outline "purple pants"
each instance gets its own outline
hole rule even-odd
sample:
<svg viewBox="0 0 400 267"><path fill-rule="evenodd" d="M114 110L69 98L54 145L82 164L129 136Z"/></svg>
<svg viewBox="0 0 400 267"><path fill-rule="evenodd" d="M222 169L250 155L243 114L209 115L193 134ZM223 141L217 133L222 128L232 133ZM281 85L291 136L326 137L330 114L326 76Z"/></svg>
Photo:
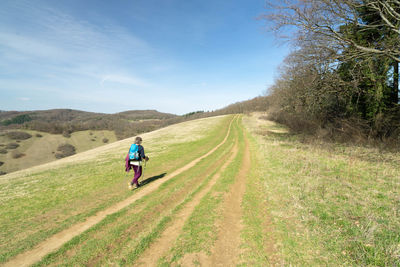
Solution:
<svg viewBox="0 0 400 267"><path fill-rule="evenodd" d="M135 184L138 186L139 185L138 180L141 177L142 173L142 166L140 166L132 165L133 168L135 173L134 177L131 183L132 185Z"/></svg>

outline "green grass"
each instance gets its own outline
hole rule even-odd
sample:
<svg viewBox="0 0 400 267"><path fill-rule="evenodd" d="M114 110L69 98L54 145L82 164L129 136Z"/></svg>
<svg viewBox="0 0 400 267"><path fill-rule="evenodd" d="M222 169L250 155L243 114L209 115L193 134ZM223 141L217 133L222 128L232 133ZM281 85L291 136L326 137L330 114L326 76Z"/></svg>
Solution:
<svg viewBox="0 0 400 267"><path fill-rule="evenodd" d="M61 249L54 253L50 254L37 264L37 266L48 265L79 265L94 264L105 265L109 264L126 265L132 264L137 258L155 238L157 238L176 212L196 194L199 190L205 186L213 174L219 166L218 161L226 159L228 150L233 146L231 141L235 133L232 131L228 141L209 157L202 160L198 165L187 171L162 184L155 192L142 198L123 210L109 217L79 236L64 245Z"/></svg>
<svg viewBox="0 0 400 267"><path fill-rule="evenodd" d="M0 262L5 262L13 256L32 247L52 235L79 221L84 219L109 206L130 196L133 192L127 191L127 177L124 172L124 158L126 152L118 153L109 153L105 152L98 155L95 160L67 163L55 168L44 171L29 173L6 180L1 181L0 188L0 197L2 204L2 208L0 212ZM211 128L207 129L203 137L189 142L172 144L162 151L157 147L147 146L145 150L155 164L149 164L145 173L146 177L156 176L164 173L168 173L205 153L217 144L221 142L227 132L220 129L227 129L231 118L226 116ZM124 151L128 149L123 147L117 149ZM167 153L172 150L175 153Z"/></svg>
<svg viewBox="0 0 400 267"><path fill-rule="evenodd" d="M254 117L244 119L247 127L251 130L258 145L252 147L252 152L258 155L259 159L256 167L259 190L265 194L259 205L266 205L268 213L272 218L273 232L280 264L306 266L313 265L336 266L350 265L365 266L395 266L400 264L400 192L399 165L393 164L396 154L381 155L383 160L375 160L358 156L374 152L373 149L332 144L318 145L300 143L296 136L285 134L268 134L264 136L257 134L258 129ZM244 235L249 237L252 232L261 234L261 229L256 228L256 223L247 222L252 231ZM264 235L253 246L259 250ZM257 256L261 254L251 256L258 262ZM254 202L253 207L258 208Z"/></svg>

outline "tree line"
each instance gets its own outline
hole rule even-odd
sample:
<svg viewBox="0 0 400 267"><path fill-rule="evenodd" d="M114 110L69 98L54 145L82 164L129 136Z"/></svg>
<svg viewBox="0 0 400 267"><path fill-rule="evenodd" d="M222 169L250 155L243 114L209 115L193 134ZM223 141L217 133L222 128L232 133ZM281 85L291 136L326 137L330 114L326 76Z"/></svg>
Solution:
<svg viewBox="0 0 400 267"><path fill-rule="evenodd" d="M289 41L294 51L286 58L280 69L279 76L269 91L269 110L272 118L288 125L294 130L313 133L324 132L328 135L349 138L356 136L362 139L388 140L400 141L399 74L400 50L400 0L319 0L286 0L282 1L269 1L267 12L262 18L266 21L268 29L276 33L279 38Z"/></svg>

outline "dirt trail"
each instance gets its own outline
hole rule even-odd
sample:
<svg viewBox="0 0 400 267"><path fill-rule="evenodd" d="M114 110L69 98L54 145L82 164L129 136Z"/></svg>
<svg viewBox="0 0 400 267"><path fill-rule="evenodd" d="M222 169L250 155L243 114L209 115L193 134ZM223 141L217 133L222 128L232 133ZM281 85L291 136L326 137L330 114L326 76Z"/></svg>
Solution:
<svg viewBox="0 0 400 267"><path fill-rule="evenodd" d="M235 182L230 191L225 198L223 210L221 218L218 223L218 234L216 242L212 250L210 258L202 265L207 266L236 266L239 262L240 248L241 240L240 235L242 228L242 214L243 214L241 205L244 193L245 193L245 180L251 166L249 144L245 135L245 147L242 165Z"/></svg>
<svg viewBox="0 0 400 267"><path fill-rule="evenodd" d="M101 221L107 216L119 211L124 208L133 203L137 200L154 191L163 183L195 166L198 162L207 157L217 150L221 146L225 143L229 136L232 124L236 117L234 117L231 121L226 135L223 141L207 153L175 171L161 179L155 181L139 190L132 196L104 210L99 212L95 215L86 219L86 221L77 224L56 234L39 244L29 251L23 252L4 264L3 266L11 267L20 266L18 267L29 266L42 259L46 255L60 248L64 244L76 236L82 233Z"/></svg>
<svg viewBox="0 0 400 267"><path fill-rule="evenodd" d="M229 158L212 178L208 183L206 187L196 194L194 198L181 210L174 216L174 220L173 224L166 228L159 239L152 243L149 248L145 251L138 262L133 266L157 266L157 260L161 257L166 254L171 247L171 243L172 245L178 237L185 223L194 210L196 206L200 203L201 199L205 196L220 177L222 173L233 160L237 154L238 150L238 145L236 141L235 145L229 153L232 154Z"/></svg>

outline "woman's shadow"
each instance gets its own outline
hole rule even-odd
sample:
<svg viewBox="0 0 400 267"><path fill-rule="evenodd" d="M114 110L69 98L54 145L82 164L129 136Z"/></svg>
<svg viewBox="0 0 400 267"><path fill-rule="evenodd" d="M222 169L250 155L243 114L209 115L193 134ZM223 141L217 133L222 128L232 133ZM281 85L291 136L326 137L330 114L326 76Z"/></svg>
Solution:
<svg viewBox="0 0 400 267"><path fill-rule="evenodd" d="M158 179L163 178L166 174L167 173L164 173L154 176L148 178L140 182L140 186L143 186L152 182Z"/></svg>

